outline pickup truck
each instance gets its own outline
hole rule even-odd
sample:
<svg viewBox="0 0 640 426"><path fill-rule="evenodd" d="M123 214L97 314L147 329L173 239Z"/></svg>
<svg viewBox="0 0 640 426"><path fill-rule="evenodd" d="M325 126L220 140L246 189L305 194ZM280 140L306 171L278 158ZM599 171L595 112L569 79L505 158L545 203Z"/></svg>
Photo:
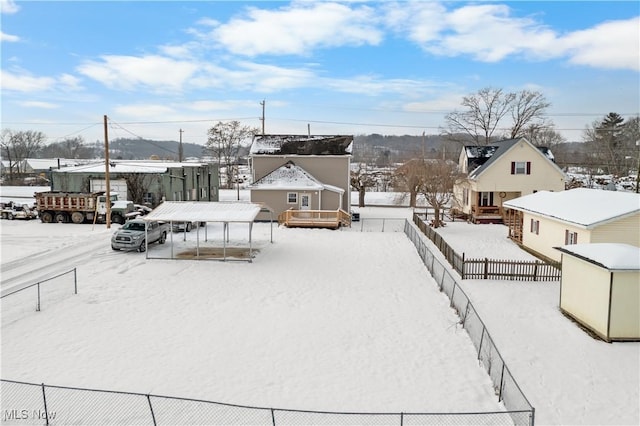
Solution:
<svg viewBox="0 0 640 426"><path fill-rule="evenodd" d="M112 235L111 242L111 246L113 250L125 250L130 251L135 250L141 252L146 251L147 245L156 241L160 244L164 244L169 229L169 225L163 222L153 221L146 221L139 219L135 219L127 222L118 230Z"/></svg>

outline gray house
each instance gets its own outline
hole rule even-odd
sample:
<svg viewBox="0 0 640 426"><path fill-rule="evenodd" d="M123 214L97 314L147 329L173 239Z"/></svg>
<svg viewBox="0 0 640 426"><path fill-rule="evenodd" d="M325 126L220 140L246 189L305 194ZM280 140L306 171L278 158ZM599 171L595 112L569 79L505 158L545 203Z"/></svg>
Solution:
<svg viewBox="0 0 640 426"><path fill-rule="evenodd" d="M254 182L249 186L252 202L265 204L277 215L287 210L341 210L348 213L350 209L350 164L353 136L275 135L256 135L253 140L250 151L250 160ZM258 220L268 220L267 216L262 212Z"/></svg>
<svg viewBox="0 0 640 426"><path fill-rule="evenodd" d="M162 200L174 201L218 201L219 174L217 165L208 163L145 161L128 161L116 160L110 162L109 171L111 192L118 192L121 198L125 198L139 204L145 204L155 208ZM51 190L56 191L83 192L105 191L106 187L105 175L106 171L104 162L58 169L51 171Z"/></svg>

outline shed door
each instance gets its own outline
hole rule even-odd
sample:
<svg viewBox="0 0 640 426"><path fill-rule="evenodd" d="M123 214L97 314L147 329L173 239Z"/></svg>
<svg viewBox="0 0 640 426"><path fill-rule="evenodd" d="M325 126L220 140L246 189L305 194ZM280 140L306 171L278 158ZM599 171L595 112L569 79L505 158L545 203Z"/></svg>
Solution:
<svg viewBox="0 0 640 426"><path fill-rule="evenodd" d="M310 203L311 205L311 195L307 193L302 193L304 194L300 194L300 210L310 210L311 208Z"/></svg>

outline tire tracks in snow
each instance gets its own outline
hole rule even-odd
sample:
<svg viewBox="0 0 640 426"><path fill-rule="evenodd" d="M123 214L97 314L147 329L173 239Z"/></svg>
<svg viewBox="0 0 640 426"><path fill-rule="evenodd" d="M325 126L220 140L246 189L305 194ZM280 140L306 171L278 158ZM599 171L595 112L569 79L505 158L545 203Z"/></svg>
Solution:
<svg viewBox="0 0 640 426"><path fill-rule="evenodd" d="M113 256L118 252L106 251L105 246L108 242L101 238L94 240L83 241L79 243L50 249L19 259L3 264L1 268L2 274L2 279L0 283L1 293L3 295L73 269L83 264L89 258Z"/></svg>

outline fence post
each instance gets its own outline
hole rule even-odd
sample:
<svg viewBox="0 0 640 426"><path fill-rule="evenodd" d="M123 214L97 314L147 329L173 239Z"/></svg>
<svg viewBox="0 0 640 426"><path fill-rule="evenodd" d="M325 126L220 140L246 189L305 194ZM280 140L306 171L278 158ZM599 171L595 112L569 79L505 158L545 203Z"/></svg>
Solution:
<svg viewBox="0 0 640 426"><path fill-rule="evenodd" d="M276 424L274 410L275 409L271 408L272 425L272 426L276 426Z"/></svg>
<svg viewBox="0 0 640 426"><path fill-rule="evenodd" d="M43 382L41 385L42 389L43 399L45 415L45 425L49 426L49 421L48 416L49 418L48 411L46 397L45 389L45 385Z"/></svg>
<svg viewBox="0 0 640 426"><path fill-rule="evenodd" d="M537 281L538 264L538 260L536 258L534 266L533 279L534 282Z"/></svg>
<svg viewBox="0 0 640 426"><path fill-rule="evenodd" d="M480 360L481 351L484 337L485 332L485 328L483 325L483 329L481 335L481 339L478 346L478 360Z"/></svg>
<svg viewBox="0 0 640 426"><path fill-rule="evenodd" d="M385 220L383 217L382 222L382 231L380 232L384 232L385 224Z"/></svg>
<svg viewBox="0 0 640 426"><path fill-rule="evenodd" d="M502 362L502 366L500 382L499 394L499 398L498 402L501 402L502 400L502 394L504 382L504 371L505 367L504 360Z"/></svg>
<svg viewBox="0 0 640 426"><path fill-rule="evenodd" d="M404 417L404 413L401 412L400 415L400 426L403 426Z"/></svg>
<svg viewBox="0 0 640 426"><path fill-rule="evenodd" d="M462 255L462 259L461 274L462 279L465 279L466 277L466 267L465 258L465 254L463 251Z"/></svg>
<svg viewBox="0 0 640 426"><path fill-rule="evenodd" d="M454 284L450 298L450 307L454 307L454 297L455 291L457 284L454 280ZM444 277L444 272L443 274L443 279ZM443 281L444 283L444 278Z"/></svg>
<svg viewBox="0 0 640 426"><path fill-rule="evenodd" d="M150 411L152 417L153 425L156 426L157 424L153 408L149 394L146 395Z"/></svg>
<svg viewBox="0 0 640 426"><path fill-rule="evenodd" d="M36 311L38 311L39 312L41 307L40 302L40 282L38 282L37 285L37 304Z"/></svg>
<svg viewBox="0 0 640 426"><path fill-rule="evenodd" d="M466 319L468 315L470 303L470 301L471 300L467 299L467 305L466 305L464 317L462 322L462 326L464 329L465 325Z"/></svg>
<svg viewBox="0 0 640 426"><path fill-rule="evenodd" d="M77 273L76 268L73 269L74 275L74 294L76 294L78 293L77 286Z"/></svg>
<svg viewBox="0 0 640 426"><path fill-rule="evenodd" d="M488 279L488 258L485 258L484 267L484 279Z"/></svg>

